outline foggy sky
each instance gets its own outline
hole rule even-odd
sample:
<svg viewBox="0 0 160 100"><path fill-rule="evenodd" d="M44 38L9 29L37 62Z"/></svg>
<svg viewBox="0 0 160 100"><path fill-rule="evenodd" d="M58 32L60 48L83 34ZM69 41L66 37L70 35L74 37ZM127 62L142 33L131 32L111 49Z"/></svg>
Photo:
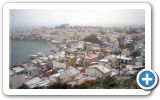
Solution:
<svg viewBox="0 0 160 100"><path fill-rule="evenodd" d="M86 25L97 26L122 25L144 25L145 23L145 11L142 9L137 9L133 10L133 9L124 10L124 9L119 10L113 9L115 10L83 10L77 9L79 10L74 9L68 10L63 9L53 10L35 10L31 9L29 10L17 9L13 9L11 10L10 11L10 27L15 28L24 27L28 27L53 26L62 24L79 25Z"/></svg>

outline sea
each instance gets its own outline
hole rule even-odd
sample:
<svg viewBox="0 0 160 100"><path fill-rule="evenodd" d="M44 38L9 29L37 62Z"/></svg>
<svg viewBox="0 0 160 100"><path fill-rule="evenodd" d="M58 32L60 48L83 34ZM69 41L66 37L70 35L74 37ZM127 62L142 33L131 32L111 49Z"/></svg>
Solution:
<svg viewBox="0 0 160 100"><path fill-rule="evenodd" d="M30 55L36 54L40 52L41 53L43 53L47 55L52 54L54 53L50 51L52 50L51 49L47 42L38 40L21 40L11 39L10 42L10 65L14 65L25 62L29 59ZM56 44L55 47L56 49ZM53 49L53 46L52 47Z"/></svg>

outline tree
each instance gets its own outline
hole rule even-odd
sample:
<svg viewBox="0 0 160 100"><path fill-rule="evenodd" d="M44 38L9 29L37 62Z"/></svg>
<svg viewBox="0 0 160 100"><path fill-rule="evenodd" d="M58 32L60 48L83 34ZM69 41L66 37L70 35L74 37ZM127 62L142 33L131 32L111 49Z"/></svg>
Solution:
<svg viewBox="0 0 160 100"><path fill-rule="evenodd" d="M140 89L140 88L137 83L136 79L137 73L133 75L130 75L130 78L128 79L123 80L119 81L119 83L121 88L134 89Z"/></svg>
<svg viewBox="0 0 160 100"><path fill-rule="evenodd" d="M47 89L70 89L71 87L71 85L65 83L59 82L51 82L47 87Z"/></svg>
<svg viewBox="0 0 160 100"><path fill-rule="evenodd" d="M134 57L132 58L136 58L136 57L141 55L142 54L138 51L135 51L130 55Z"/></svg>
<svg viewBox="0 0 160 100"><path fill-rule="evenodd" d="M96 43L102 45L102 41L98 39L96 35L94 34L93 34L89 35L89 36L84 38L84 41L89 42Z"/></svg>
<svg viewBox="0 0 160 100"><path fill-rule="evenodd" d="M102 80L102 88L106 89L110 89L117 88L119 87L118 83L115 77L106 76L104 80Z"/></svg>

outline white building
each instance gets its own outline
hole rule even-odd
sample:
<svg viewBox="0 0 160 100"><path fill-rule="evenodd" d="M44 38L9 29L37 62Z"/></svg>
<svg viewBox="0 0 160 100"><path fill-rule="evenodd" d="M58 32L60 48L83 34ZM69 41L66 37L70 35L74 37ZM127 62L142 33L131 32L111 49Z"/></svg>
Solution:
<svg viewBox="0 0 160 100"><path fill-rule="evenodd" d="M102 65L95 65L91 66L85 69L85 73L86 73L97 78L103 78L107 76L111 75L111 70L106 67Z"/></svg>
<svg viewBox="0 0 160 100"><path fill-rule="evenodd" d="M80 49L84 49L85 45L86 44L82 41L79 41L78 44L78 48Z"/></svg>
<svg viewBox="0 0 160 100"><path fill-rule="evenodd" d="M31 79L23 83L30 88L38 87L41 82L42 84L44 80L42 78L38 77L35 77Z"/></svg>
<svg viewBox="0 0 160 100"><path fill-rule="evenodd" d="M24 74L25 70L25 69L19 66L15 66L17 67L13 67L12 69L17 75Z"/></svg>
<svg viewBox="0 0 160 100"><path fill-rule="evenodd" d="M130 57L128 57L124 55L120 55L116 56L116 59L121 60L121 62L127 64L131 62L132 60L132 58Z"/></svg>
<svg viewBox="0 0 160 100"><path fill-rule="evenodd" d="M53 69L59 68L60 69L65 69L66 68L66 64L64 63L59 62L55 61L53 61Z"/></svg>
<svg viewBox="0 0 160 100"><path fill-rule="evenodd" d="M60 80L61 78L63 82L68 82L72 80L73 80L73 79L76 75L80 74L80 71L73 67L69 67L65 70L61 71L59 71L60 75Z"/></svg>

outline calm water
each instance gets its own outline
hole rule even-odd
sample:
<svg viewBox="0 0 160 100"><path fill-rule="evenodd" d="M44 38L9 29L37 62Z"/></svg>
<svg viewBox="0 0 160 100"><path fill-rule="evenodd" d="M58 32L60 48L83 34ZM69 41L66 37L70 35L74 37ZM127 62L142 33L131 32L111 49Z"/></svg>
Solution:
<svg viewBox="0 0 160 100"><path fill-rule="evenodd" d="M30 55L35 54L39 52L47 54L52 54L51 51L51 50L47 43L42 41L34 40L11 40L10 43L10 64L13 65L23 62L28 60L29 56Z"/></svg>

